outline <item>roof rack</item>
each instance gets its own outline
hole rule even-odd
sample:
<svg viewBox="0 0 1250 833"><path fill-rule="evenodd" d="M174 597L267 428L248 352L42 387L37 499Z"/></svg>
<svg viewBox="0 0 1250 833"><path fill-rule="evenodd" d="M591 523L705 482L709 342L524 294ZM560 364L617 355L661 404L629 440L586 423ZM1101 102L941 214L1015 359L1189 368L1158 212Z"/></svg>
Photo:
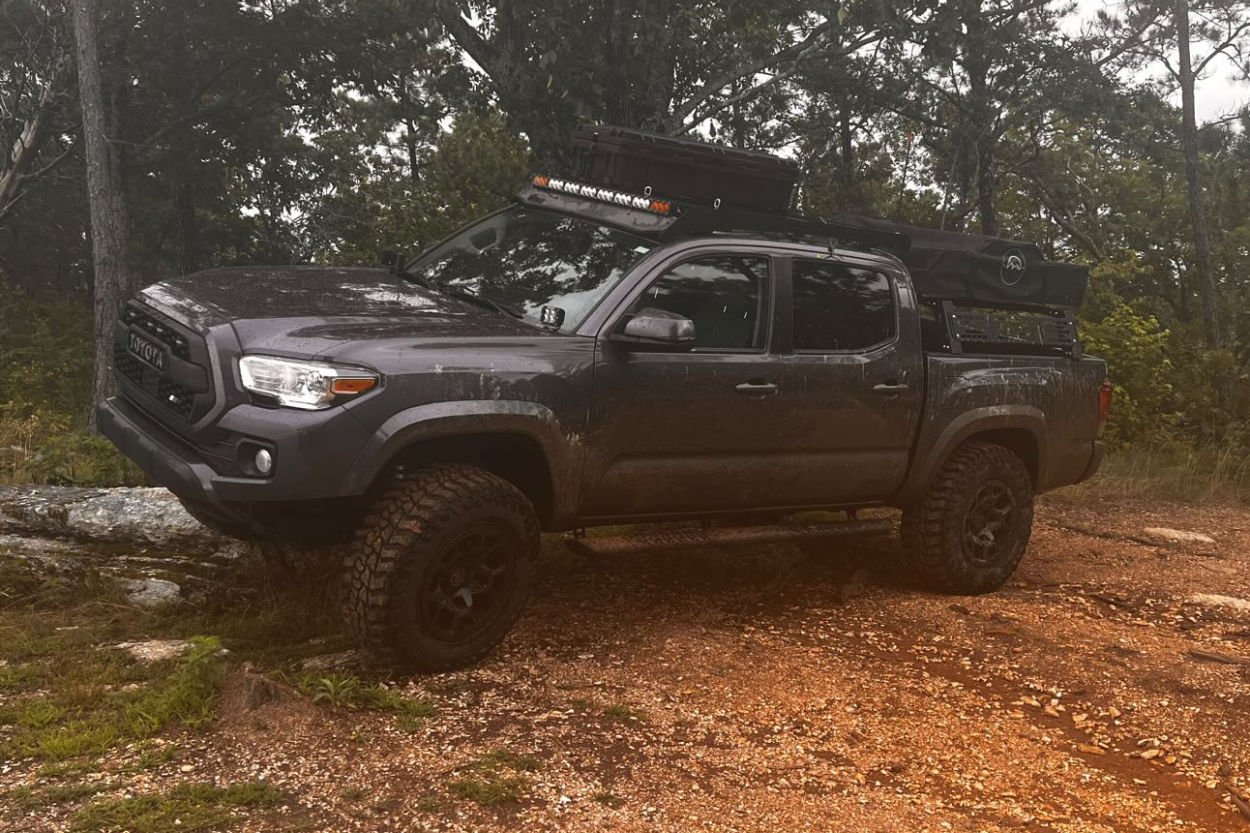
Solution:
<svg viewBox="0 0 1250 833"><path fill-rule="evenodd" d="M726 207L718 208L692 206L684 207L677 219L659 235L661 242L719 232L747 232L777 234L831 239L846 243L874 248L883 248L905 251L910 247L910 237L903 233L873 229L793 215L756 213Z"/></svg>

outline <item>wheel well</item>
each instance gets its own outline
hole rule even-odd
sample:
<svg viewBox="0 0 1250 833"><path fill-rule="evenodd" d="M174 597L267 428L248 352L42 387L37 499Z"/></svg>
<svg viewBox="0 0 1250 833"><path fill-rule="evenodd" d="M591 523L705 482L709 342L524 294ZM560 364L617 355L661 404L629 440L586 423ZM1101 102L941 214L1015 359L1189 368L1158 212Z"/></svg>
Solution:
<svg viewBox="0 0 1250 833"><path fill-rule="evenodd" d="M460 463L474 466L493 473L514 485L532 502L544 530L550 527L554 514L553 484L549 465L539 443L531 437L517 433L477 433L421 440L403 449L392 461L392 471L395 466L415 466L432 463Z"/></svg>
<svg viewBox="0 0 1250 833"><path fill-rule="evenodd" d="M965 441L979 441L992 443L1006 448L1022 460L1028 471L1035 487L1039 487L1039 452L1037 440L1032 433L1027 430L1018 428L1005 428L979 432L969 437Z"/></svg>

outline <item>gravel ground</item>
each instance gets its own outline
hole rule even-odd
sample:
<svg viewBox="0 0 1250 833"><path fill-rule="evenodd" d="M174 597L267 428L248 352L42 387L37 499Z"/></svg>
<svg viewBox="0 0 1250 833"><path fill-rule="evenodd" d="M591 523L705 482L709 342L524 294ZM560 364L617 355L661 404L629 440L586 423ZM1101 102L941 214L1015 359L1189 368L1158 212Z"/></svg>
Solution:
<svg viewBox="0 0 1250 833"><path fill-rule="evenodd" d="M436 702L441 713L403 731L393 714L333 711L291 695L249 711L238 674L223 694L220 720L206 733L178 737L178 758L127 785L133 795L187 781L269 781L291 796L281 808L241 817L232 831L1078 831L1249 830L1250 790L1250 606L1235 603L1250 598L1250 511L1148 504L1083 506L1050 499L1041 506L1030 551L1016 579L1002 591L973 599L931 595L861 567L881 563L894 543L839 543L810 558L787 546L573 561L550 569L520 626L487 661L468 671L396 681L398 687ZM518 797L489 807L463 796L463 779L506 779ZM1154 526L1208 533L1216 541L1155 545L1141 531ZM66 817L23 818L22 831L62 830ZM527 755L524 765L483 765L484 753Z"/></svg>

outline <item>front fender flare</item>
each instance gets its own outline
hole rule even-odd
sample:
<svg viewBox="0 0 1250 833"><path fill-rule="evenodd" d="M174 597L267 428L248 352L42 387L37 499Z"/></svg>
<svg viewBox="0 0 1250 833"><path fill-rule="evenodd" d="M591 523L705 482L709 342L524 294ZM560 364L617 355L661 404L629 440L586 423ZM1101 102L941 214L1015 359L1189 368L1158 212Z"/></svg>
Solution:
<svg viewBox="0 0 1250 833"><path fill-rule="evenodd" d="M519 434L536 441L541 448L549 468L556 519L569 517L575 509L580 457L570 452L570 443L553 411L535 402L515 400L465 400L425 404L402 410L387 419L367 442L345 478L343 492L350 494L363 494L396 455L416 442L443 437L485 433Z"/></svg>
<svg viewBox="0 0 1250 833"><path fill-rule="evenodd" d="M891 503L898 506L905 506L919 499L942 466L959 445L980 433L1007 429L1028 431L1037 447L1037 469L1034 480L1035 488L1046 482L1049 445L1045 417L1041 409L1028 405L1001 405L977 408L960 413L944 425L928 425L923 428L917 442L917 451L907 478Z"/></svg>

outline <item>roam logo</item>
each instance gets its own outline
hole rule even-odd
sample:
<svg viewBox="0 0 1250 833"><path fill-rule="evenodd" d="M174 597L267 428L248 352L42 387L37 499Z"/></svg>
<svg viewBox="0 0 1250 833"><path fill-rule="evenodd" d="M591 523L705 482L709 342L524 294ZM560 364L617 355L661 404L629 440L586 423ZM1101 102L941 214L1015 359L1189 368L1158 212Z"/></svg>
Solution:
<svg viewBox="0 0 1250 833"><path fill-rule="evenodd" d="M1024 254L1018 248L1013 248L1004 253L1000 273L1001 281L1008 286L1014 286L1020 281L1024 274L1027 264Z"/></svg>

